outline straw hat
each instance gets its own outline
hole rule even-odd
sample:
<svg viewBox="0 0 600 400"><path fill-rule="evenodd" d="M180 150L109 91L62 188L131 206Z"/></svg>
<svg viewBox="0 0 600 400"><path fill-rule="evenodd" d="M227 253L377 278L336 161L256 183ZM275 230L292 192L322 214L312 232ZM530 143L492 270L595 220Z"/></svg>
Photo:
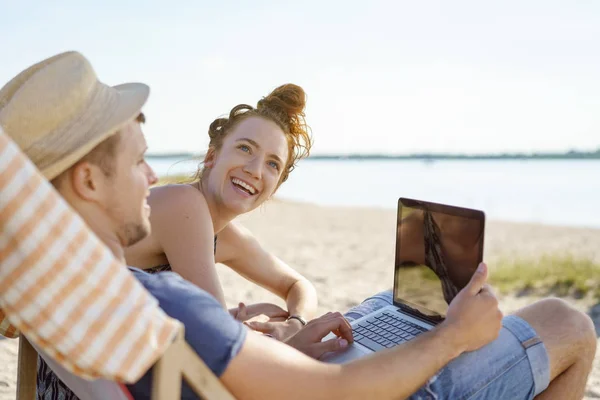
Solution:
<svg viewBox="0 0 600 400"><path fill-rule="evenodd" d="M97 145L115 133L126 124L138 116L149 95L149 87L140 83L131 83L110 87L100 82L88 60L78 52L66 52L44 60L28 68L14 78L0 90L0 125L34 163L47 179L51 180L66 170L87 154Z"/></svg>

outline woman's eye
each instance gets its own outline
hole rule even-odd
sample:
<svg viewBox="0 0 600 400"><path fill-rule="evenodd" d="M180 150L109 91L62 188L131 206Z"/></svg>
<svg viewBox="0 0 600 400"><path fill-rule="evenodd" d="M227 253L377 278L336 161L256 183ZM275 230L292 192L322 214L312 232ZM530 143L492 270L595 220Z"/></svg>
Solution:
<svg viewBox="0 0 600 400"><path fill-rule="evenodd" d="M249 153L250 151L250 147L246 145L240 145L238 148L243 151Z"/></svg>
<svg viewBox="0 0 600 400"><path fill-rule="evenodd" d="M279 164L273 161L269 162L269 165L273 168L277 170L279 170Z"/></svg>

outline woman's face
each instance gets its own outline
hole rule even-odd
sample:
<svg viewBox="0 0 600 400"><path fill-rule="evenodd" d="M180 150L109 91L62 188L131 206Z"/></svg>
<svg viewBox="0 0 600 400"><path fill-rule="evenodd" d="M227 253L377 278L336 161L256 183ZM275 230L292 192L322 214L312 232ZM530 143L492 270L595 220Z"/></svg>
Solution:
<svg viewBox="0 0 600 400"><path fill-rule="evenodd" d="M275 122L259 117L248 117L240 122L227 134L219 151L209 155L205 161L205 166L208 170L207 188L209 193L217 203L225 207L237 215L251 211L260 205L274 193L288 158L288 150L287 141L283 132Z"/></svg>

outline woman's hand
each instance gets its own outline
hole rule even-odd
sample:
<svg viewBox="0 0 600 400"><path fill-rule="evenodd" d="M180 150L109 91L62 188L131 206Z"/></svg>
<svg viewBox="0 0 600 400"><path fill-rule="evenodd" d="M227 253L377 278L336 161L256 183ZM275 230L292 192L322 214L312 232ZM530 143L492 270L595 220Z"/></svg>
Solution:
<svg viewBox="0 0 600 400"><path fill-rule="evenodd" d="M285 307L292 314L299 314L306 318L312 318L317 308L317 297L316 290L310 282L295 270L262 246L249 230L237 223L231 222L219 232L219 240L214 261L226 265L248 280L264 288L285 301Z"/></svg>
<svg viewBox="0 0 600 400"><path fill-rule="evenodd" d="M230 311L236 320L243 322L256 321L261 322L265 322L269 321L274 322L281 321L285 321L289 315L287 311L274 304L268 303L257 303L246 306L245 304L240 302L237 309L231 309Z"/></svg>
<svg viewBox="0 0 600 400"><path fill-rule="evenodd" d="M303 328L301 322L295 319L291 319L277 322L272 320L268 321L253 320L244 322L245 325L256 331L267 334L280 341L284 342L289 338L293 336Z"/></svg>

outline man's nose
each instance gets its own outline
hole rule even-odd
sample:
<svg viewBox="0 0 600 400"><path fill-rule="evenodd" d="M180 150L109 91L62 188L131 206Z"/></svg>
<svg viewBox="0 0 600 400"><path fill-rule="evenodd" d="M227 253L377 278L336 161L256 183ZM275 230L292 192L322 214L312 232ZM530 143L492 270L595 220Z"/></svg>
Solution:
<svg viewBox="0 0 600 400"><path fill-rule="evenodd" d="M153 169L146 163L148 169L147 174L148 182L149 186L156 184L158 182L158 178Z"/></svg>

